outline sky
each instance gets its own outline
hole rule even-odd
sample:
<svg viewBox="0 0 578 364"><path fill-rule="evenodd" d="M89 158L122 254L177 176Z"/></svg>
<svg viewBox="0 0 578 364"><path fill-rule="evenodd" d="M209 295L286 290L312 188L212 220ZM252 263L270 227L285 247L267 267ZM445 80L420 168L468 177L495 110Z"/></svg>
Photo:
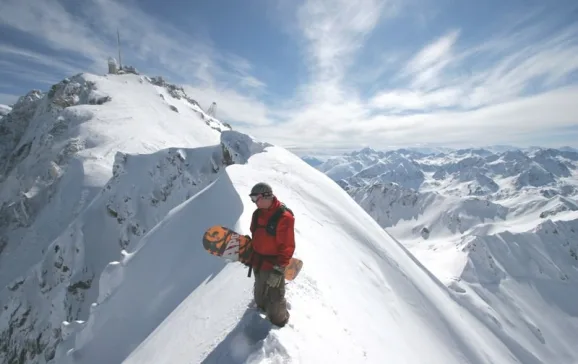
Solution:
<svg viewBox="0 0 578 364"><path fill-rule="evenodd" d="M52 84L79 72L106 73L108 56L117 56L116 31L120 30L123 62L150 76L162 75L168 81L180 84L206 109L216 101L218 118L255 137L296 151L425 146L467 147L501 144L520 146L578 146L578 3L574 0L541 1L535 0L482 1L432 0L279 0L213 1L93 0L0 0L0 103L11 104L31 89L48 90Z"/></svg>

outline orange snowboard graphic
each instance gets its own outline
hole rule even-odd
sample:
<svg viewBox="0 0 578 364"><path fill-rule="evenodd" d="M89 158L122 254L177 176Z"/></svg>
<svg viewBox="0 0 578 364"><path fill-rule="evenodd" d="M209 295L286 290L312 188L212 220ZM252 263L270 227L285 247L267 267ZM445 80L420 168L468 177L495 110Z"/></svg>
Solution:
<svg viewBox="0 0 578 364"><path fill-rule="evenodd" d="M239 234L232 230L219 225L208 228L203 236L203 246L211 255L219 256L232 261L238 261L244 264L249 264L252 253L252 247L250 238ZM292 258L285 270L285 279L291 281L297 276L303 266L303 262L296 258Z"/></svg>

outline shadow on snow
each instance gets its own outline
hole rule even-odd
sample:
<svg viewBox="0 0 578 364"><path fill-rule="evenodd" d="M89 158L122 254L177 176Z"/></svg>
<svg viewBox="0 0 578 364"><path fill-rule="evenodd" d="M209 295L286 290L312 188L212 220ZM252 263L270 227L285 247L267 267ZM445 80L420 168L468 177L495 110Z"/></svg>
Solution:
<svg viewBox="0 0 578 364"><path fill-rule="evenodd" d="M250 362L259 357L259 353L263 351L266 339L273 326L266 318L262 318L256 309L250 308L246 310L236 326L211 352L202 362L204 364L215 364L219 363L236 364L242 364Z"/></svg>
<svg viewBox="0 0 578 364"><path fill-rule="evenodd" d="M84 330L88 330L93 338L74 352L73 357L87 363L98 362L104 352L109 362L121 362L151 334L186 298L217 275L228 264L223 259L207 259L207 254L202 245L202 235L208 227L217 224L228 226L235 226L243 211L244 206L228 175L223 172L217 180L189 200L174 209L140 241L140 247L128 261L125 266L118 266L123 288L117 290L103 302L92 314Z"/></svg>

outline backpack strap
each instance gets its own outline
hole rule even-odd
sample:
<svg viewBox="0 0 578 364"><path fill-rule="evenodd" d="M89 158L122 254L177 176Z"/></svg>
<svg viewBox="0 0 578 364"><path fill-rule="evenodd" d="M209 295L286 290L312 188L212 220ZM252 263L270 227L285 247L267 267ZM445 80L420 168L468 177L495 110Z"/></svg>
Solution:
<svg viewBox="0 0 578 364"><path fill-rule="evenodd" d="M252 232L253 234L258 226L258 217L259 209L255 209L252 215L252 219L250 227L251 234Z"/></svg>
<svg viewBox="0 0 578 364"><path fill-rule="evenodd" d="M294 217L294 214L291 209L288 208L285 204L281 204L279 208L270 218L265 226L258 226L258 219L259 209L257 209L253 212L251 225L250 229L252 233L259 227L264 227L268 234L275 236L276 232L277 225L281 217L285 211L290 212Z"/></svg>
<svg viewBox="0 0 578 364"><path fill-rule="evenodd" d="M275 236L276 234L276 230L279 220L285 211L291 212L290 213L294 216L292 210L288 208L285 204L281 204L280 208L272 215L268 222L266 226L266 231L271 235Z"/></svg>

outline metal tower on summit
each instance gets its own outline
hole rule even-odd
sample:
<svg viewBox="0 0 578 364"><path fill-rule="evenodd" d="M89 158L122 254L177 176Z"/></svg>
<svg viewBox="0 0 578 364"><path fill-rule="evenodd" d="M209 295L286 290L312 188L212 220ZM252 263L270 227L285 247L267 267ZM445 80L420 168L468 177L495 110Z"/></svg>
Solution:
<svg viewBox="0 0 578 364"><path fill-rule="evenodd" d="M216 102L213 102L209 108L207 114L212 117L215 117L216 115L217 107Z"/></svg>

